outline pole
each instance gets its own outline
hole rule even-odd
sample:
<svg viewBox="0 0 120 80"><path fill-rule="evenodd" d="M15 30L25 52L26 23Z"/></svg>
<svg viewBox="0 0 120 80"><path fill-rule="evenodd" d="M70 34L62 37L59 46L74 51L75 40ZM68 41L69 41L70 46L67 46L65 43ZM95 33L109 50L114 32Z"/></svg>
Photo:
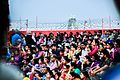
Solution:
<svg viewBox="0 0 120 80"><path fill-rule="evenodd" d="M38 25L38 19L36 15L36 29Z"/></svg>
<svg viewBox="0 0 120 80"><path fill-rule="evenodd" d="M28 19L26 19L26 33L28 29Z"/></svg>
<svg viewBox="0 0 120 80"><path fill-rule="evenodd" d="M91 19L89 17L89 23L91 29Z"/></svg>
<svg viewBox="0 0 120 80"><path fill-rule="evenodd" d="M22 27L21 26L21 17L20 20L20 31Z"/></svg>
<svg viewBox="0 0 120 80"><path fill-rule="evenodd" d="M104 22L102 17L102 36L104 33Z"/></svg>
<svg viewBox="0 0 120 80"><path fill-rule="evenodd" d="M84 24L84 29L85 31L87 21L85 19Z"/></svg>
<svg viewBox="0 0 120 80"><path fill-rule="evenodd" d="M109 26L111 30L111 17L109 15Z"/></svg>

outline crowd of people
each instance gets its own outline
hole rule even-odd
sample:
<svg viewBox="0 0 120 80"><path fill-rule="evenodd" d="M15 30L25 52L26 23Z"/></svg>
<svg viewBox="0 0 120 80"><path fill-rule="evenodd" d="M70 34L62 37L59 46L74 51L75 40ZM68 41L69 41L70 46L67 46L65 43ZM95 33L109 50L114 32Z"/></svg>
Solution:
<svg viewBox="0 0 120 80"><path fill-rule="evenodd" d="M120 31L118 30L105 30L103 35L101 31L97 31L93 33L89 32L76 32L74 35L71 31L70 34L66 33L67 32L62 33L58 32L57 33L56 37L52 32L48 35L41 33L37 36L36 37L36 33L33 33L29 32L25 35L24 35L19 32L15 32L11 35L8 49L7 60L6 58L7 63L15 65L23 72L23 76L24 80L99 80L103 78L102 76L107 70L116 65L120 63Z"/></svg>

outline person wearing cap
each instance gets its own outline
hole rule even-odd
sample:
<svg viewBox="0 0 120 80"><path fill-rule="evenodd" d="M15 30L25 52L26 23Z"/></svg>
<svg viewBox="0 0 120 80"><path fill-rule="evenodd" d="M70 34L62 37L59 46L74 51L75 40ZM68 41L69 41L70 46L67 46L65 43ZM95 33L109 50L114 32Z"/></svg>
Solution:
<svg viewBox="0 0 120 80"><path fill-rule="evenodd" d="M75 73L80 76L81 72L77 67L74 71L74 73Z"/></svg>

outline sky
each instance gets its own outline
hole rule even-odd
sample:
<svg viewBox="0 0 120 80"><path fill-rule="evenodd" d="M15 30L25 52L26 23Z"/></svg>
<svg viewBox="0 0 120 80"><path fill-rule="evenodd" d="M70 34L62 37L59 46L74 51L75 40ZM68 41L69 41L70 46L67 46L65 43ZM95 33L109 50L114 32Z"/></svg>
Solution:
<svg viewBox="0 0 120 80"><path fill-rule="evenodd" d="M111 16L111 18L118 18L119 16L115 7L113 0L11 0L9 1L10 11L10 19L13 20L19 20L21 18L23 20L28 19L30 21L36 21L36 16L38 20L38 21L42 23L53 23L62 22L66 22L70 19L68 18L74 17L78 20L85 20L90 18L93 19L109 18L107 17Z"/></svg>

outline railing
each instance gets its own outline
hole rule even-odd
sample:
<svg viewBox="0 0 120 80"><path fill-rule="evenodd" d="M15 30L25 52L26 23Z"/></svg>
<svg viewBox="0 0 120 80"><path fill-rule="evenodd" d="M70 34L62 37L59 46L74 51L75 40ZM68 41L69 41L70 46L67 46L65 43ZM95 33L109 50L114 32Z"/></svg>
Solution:
<svg viewBox="0 0 120 80"><path fill-rule="evenodd" d="M68 26L68 25L67 21L63 23L38 23L38 21L36 25L36 22L28 21L28 19L26 20L11 20L10 26L10 30L15 29L17 29L21 31L32 30L30 31L34 30L32 31L45 30L94 30L98 29L96 30L107 29L120 29L120 20L118 19L111 19L113 20L109 19L102 19L90 20L90 19L82 21L83 20L77 20L77 21L74 26Z"/></svg>

